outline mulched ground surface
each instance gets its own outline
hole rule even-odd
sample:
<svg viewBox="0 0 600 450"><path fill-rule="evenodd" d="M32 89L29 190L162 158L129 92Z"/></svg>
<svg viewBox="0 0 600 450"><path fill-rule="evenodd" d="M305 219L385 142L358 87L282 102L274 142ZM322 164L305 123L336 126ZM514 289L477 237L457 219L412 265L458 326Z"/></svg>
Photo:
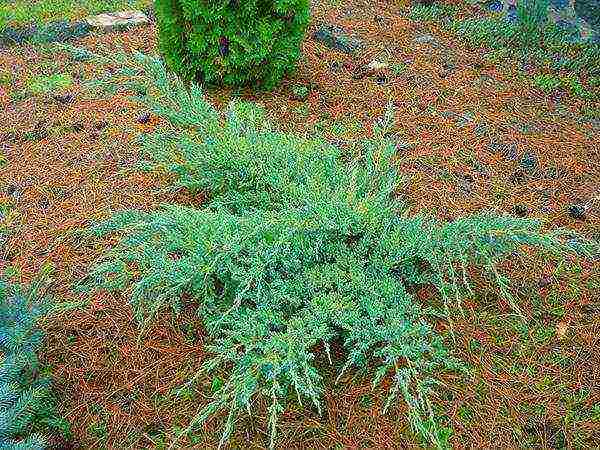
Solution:
<svg viewBox="0 0 600 450"><path fill-rule="evenodd" d="M365 134L392 101L397 111L398 167L407 176L400 194L414 209L449 219L483 209L525 214L548 221L548 227L566 226L592 239L600 236L600 129L580 113L599 105L560 95L549 98L532 89L513 65L492 66L480 51L470 51L434 27L415 23L388 2L345 1L315 6L312 32L321 23L334 23L351 30L369 44L361 54L350 56L331 50L307 37L298 74L272 93L244 92L245 97L262 103L282 127L298 132L320 132L343 146ZM56 268L52 291L59 300L86 299L73 288L107 247L80 232L92 222L122 208L154 208L161 202L190 201L169 195L158 177L137 172L136 135L153 130L156 118L138 123L143 112L123 95L91 94L81 87L81 81L98 75L96 68L30 46L0 50L1 69L14 75L12 84L0 86L0 162L1 223L7 231L7 242L0 249L0 269L16 268L15 279L28 282L43 265L51 263ZM473 369L473 376L448 377L436 403L455 432L451 444L464 448L600 447L600 306L600 268L598 262L557 264L532 260L511 262L510 267L527 320L518 319L482 285L481 295L464 303L466 319L454 318L455 350ZM212 379L203 380L198 392L176 391L203 362L203 329L189 310L176 321L167 316L140 335L124 297L96 293L84 309L64 315L50 326L46 361L53 368L63 413L72 424L75 448L158 448L172 436L173 426L186 426L196 409L208 401ZM333 367L326 386L324 417L294 404L282 418L279 441L280 448L412 448L420 446L410 432L402 403L386 415L381 413L385 390L372 391L367 378L349 376L336 385ZM45 94L11 101L11 95L23 89L29 76L69 72L75 80L67 102ZM155 52L155 30L150 27L125 33L89 37L77 43L100 52L116 46ZM264 405L239 424L233 448L264 448L268 443ZM214 418L185 448L217 448L222 418ZM391 68L355 80L356 69L374 59L387 62ZM307 101L292 100L292 89L296 83L313 87ZM570 204L585 207L585 217L577 220L568 213ZM211 98L220 103L230 98L231 92L210 92Z"/></svg>

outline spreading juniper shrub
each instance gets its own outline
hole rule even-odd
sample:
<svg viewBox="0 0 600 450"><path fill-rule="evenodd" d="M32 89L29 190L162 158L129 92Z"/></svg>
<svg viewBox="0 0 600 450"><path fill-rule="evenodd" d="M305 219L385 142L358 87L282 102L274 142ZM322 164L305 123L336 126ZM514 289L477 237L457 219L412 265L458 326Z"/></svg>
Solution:
<svg viewBox="0 0 600 450"><path fill-rule="evenodd" d="M118 242L90 274L92 286L126 291L137 318L143 323L165 308L180 309L183 297L193 297L212 342L208 349L213 356L193 379L220 370L228 370L229 377L190 423L188 432L220 410L228 411L221 442L226 442L239 415L251 410L256 397L267 398L271 447L276 439L277 421L291 396L321 412L322 377L315 364L316 350L322 348L328 359L342 367L340 373L369 366L376 386L385 378L392 379L385 410L398 398L408 404L410 423L419 435L438 447L447 445L447 431L437 423L431 402L437 374L462 368L430 325L428 313L413 296L415 286L435 287L442 303L455 306L470 287L470 269L479 267L518 310L518 305L510 296L510 283L497 268L499 264L531 247L559 254L564 251L560 232L543 233L539 221L483 213L446 223L410 213L394 196L400 179L392 163L396 146L383 138L394 120L390 111L358 154L342 159L339 149L319 139L286 134L271 128L262 110L253 104L234 102L222 113L209 104L195 84L188 88L167 74L162 61L136 53L123 72L147 81L149 94L140 100L156 114L166 119L167 125L140 140L144 152L153 168L173 174L176 188L205 194L206 204L198 209L171 203L151 212L127 210L94 227L97 236L118 235ZM341 342L346 352L344 361L332 361L332 344Z"/></svg>
<svg viewBox="0 0 600 450"><path fill-rule="evenodd" d="M55 411L55 399L51 389L51 381L49 377L41 375L38 354L43 343L44 335L38 326L38 322L47 312L46 304L42 301L39 284L28 290L0 281L0 449L30 450L52 448L51 443L58 442L61 435L68 435L68 425Z"/></svg>

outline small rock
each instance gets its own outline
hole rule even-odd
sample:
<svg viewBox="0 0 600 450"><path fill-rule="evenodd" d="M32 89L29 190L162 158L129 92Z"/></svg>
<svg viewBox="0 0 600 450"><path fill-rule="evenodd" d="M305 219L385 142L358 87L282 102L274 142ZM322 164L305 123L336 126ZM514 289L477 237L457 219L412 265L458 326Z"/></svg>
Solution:
<svg viewBox="0 0 600 450"><path fill-rule="evenodd" d="M447 119L452 119L456 120L458 126L462 128L466 126L473 121L474 117L474 113L468 112L463 114L447 110L449 111L442 111L438 114L443 117Z"/></svg>
<svg viewBox="0 0 600 450"><path fill-rule="evenodd" d="M329 65L331 71L336 73L341 71L342 67L342 65L340 62L336 61L332 61Z"/></svg>
<svg viewBox="0 0 600 450"><path fill-rule="evenodd" d="M466 179L459 179L457 182L457 186L460 192L465 195L469 195L471 192L471 183Z"/></svg>
<svg viewBox="0 0 600 450"><path fill-rule="evenodd" d="M139 114L136 120L138 124L145 124L149 123L150 119L150 113L146 112Z"/></svg>
<svg viewBox="0 0 600 450"><path fill-rule="evenodd" d="M376 60L372 60L369 64L365 65L357 66L354 70L352 74L353 79L360 80L368 76L372 76L380 72L388 67L387 63L383 63Z"/></svg>
<svg viewBox="0 0 600 450"><path fill-rule="evenodd" d="M361 80L368 76L369 75L369 71L366 66L358 66L353 70L352 74L352 78L355 80Z"/></svg>
<svg viewBox="0 0 600 450"><path fill-rule="evenodd" d="M477 70L481 70L485 68L485 62L484 62L481 60L475 60L472 64L473 68Z"/></svg>
<svg viewBox="0 0 600 450"><path fill-rule="evenodd" d="M539 280L538 285L541 289L542 288L549 286L552 282L552 279L549 277L543 277Z"/></svg>
<svg viewBox="0 0 600 450"><path fill-rule="evenodd" d="M48 199L44 197L45 198L41 198L38 202L38 206L42 208L42 209L46 209L49 207L50 203Z"/></svg>
<svg viewBox="0 0 600 450"><path fill-rule="evenodd" d="M516 216L519 217L525 217L527 216L529 211L526 205L522 204L516 204L513 209Z"/></svg>
<svg viewBox="0 0 600 450"><path fill-rule="evenodd" d="M365 43L361 39L348 35L342 28L331 25L323 25L313 35L313 39L324 44L329 47L343 52L349 54L354 54L361 49L365 47Z"/></svg>
<svg viewBox="0 0 600 450"><path fill-rule="evenodd" d="M377 84L381 85L385 85L387 82L387 78L383 75L379 75L376 80Z"/></svg>
<svg viewBox="0 0 600 450"><path fill-rule="evenodd" d="M367 69L374 72L378 72L383 70L387 68L388 64L376 60L373 60L367 65Z"/></svg>
<svg viewBox="0 0 600 450"><path fill-rule="evenodd" d="M53 95L54 100L61 104L68 104L73 102L74 98L75 98L73 94L67 93L65 94L59 94Z"/></svg>
<svg viewBox="0 0 600 450"><path fill-rule="evenodd" d="M399 140L395 142L396 150L398 152L402 152L410 150L416 147L414 143L402 140Z"/></svg>
<svg viewBox="0 0 600 450"><path fill-rule="evenodd" d="M568 213L571 218L578 220L585 220L586 218L586 210L585 206L578 204L573 204L568 207Z"/></svg>
<svg viewBox="0 0 600 450"><path fill-rule="evenodd" d="M20 141L20 137L18 133L13 131L8 131L10 132L5 133L0 142L13 143L17 143Z"/></svg>
<svg viewBox="0 0 600 450"><path fill-rule="evenodd" d="M84 124L80 122L75 122L71 127L71 129L72 131L77 133L83 131L85 128Z"/></svg>
<svg viewBox="0 0 600 450"><path fill-rule="evenodd" d="M431 44L438 43L436 39L433 35L429 34L422 34L415 37L414 42L418 44Z"/></svg>
<svg viewBox="0 0 600 450"><path fill-rule="evenodd" d="M452 72L452 71L456 70L457 66L456 62L450 59L447 59L442 62L442 68L446 71Z"/></svg>
<svg viewBox="0 0 600 450"><path fill-rule="evenodd" d="M10 185L6 187L6 194L16 200L17 200L21 197L22 193L21 189L17 186L13 184Z"/></svg>
<svg viewBox="0 0 600 450"><path fill-rule="evenodd" d="M135 26L149 23L149 19L143 12L131 10L133 11L125 11L110 13L106 13L86 18L86 22L92 27L104 31L111 31L122 27L131 26Z"/></svg>

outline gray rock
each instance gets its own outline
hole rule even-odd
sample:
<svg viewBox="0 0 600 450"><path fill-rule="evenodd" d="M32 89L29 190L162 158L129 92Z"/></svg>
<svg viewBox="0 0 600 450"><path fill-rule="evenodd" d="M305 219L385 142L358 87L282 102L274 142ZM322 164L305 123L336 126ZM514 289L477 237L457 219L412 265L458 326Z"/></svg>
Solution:
<svg viewBox="0 0 600 450"><path fill-rule="evenodd" d="M103 31L111 31L125 27L141 25L150 23L148 18L142 11L120 11L122 12L106 13L86 18L88 25L95 29Z"/></svg>
<svg viewBox="0 0 600 450"><path fill-rule="evenodd" d="M138 124L145 124L149 123L151 116L149 112L144 112L139 115L138 116L136 120Z"/></svg>
<svg viewBox="0 0 600 450"><path fill-rule="evenodd" d="M529 210L527 206L523 204L519 203L514 206L513 210L515 215L522 218L527 216L529 212Z"/></svg>
<svg viewBox="0 0 600 450"><path fill-rule="evenodd" d="M324 44L329 47L351 55L354 54L365 47L365 42L355 36L351 36L340 27L332 25L323 25L313 35L313 39Z"/></svg>
<svg viewBox="0 0 600 450"><path fill-rule="evenodd" d="M585 206L578 204L573 204L568 207L568 213L571 218L578 220L585 220L586 218L586 210Z"/></svg>
<svg viewBox="0 0 600 450"><path fill-rule="evenodd" d="M429 34L420 34L415 37L414 40L415 43L423 45L426 44L433 44L437 43L437 40L433 35Z"/></svg>

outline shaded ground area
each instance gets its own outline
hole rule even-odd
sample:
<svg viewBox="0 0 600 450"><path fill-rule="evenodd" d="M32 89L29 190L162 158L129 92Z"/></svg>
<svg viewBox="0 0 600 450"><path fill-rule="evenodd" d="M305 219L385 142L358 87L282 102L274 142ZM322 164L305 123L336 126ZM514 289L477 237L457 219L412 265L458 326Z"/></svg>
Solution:
<svg viewBox="0 0 600 450"><path fill-rule="evenodd" d="M485 208L545 219L549 227L566 226L590 238L600 238L600 106L597 100L582 100L559 94L548 97L532 89L518 63L496 66L488 62L483 51L471 51L436 29L415 23L387 3L345 1L315 6L312 30L327 22L351 30L367 44L353 56L332 50L306 37L303 60L296 76L273 93L211 91L209 96L220 104L237 95L263 103L280 127L299 133L319 132L348 149L381 117L389 101L395 105L397 116L398 167L407 177L399 195L417 211L428 212L449 220ZM59 299L84 298L72 289L106 247L81 233L89 223L122 208L152 208L174 197L153 174L139 174L135 135L153 129L157 120L134 107L124 94L90 93L81 88L82 81L100 76L95 67L29 46L0 51L2 71L0 133L0 199L5 245L0 251L0 270L10 266L16 279L29 280L43 264L52 263L57 271L53 288ZM454 433L452 443L458 447L599 447L600 443L600 355L599 264L541 262L534 259L507 265L527 318L519 319L482 284L479 294L464 305L465 319L457 312L447 342L472 368L472 375L447 378L436 404ZM207 401L215 378L203 380L201 391L177 390L203 362L202 327L186 310L178 321L166 317L139 337L125 298L94 294L88 307L52 325L47 360L55 374L65 416L73 424L74 442L84 448L158 448ZM324 416L294 404L281 420L280 448L415 448L420 444L410 433L401 403L385 416L381 414L381 397L361 375L349 375L336 384L334 366L326 386ZM111 51L116 45L155 52L155 30L150 27L119 34L90 37L78 42L88 48ZM241 425L232 445L237 448L264 448L268 443L264 405ZM221 422L216 418L187 443L189 448L217 448ZM376 59L388 67L365 73L361 67ZM69 75L71 82L48 83L48 77L57 74ZM306 100L296 100L298 85L310 88ZM43 81L43 88L31 89L32 80ZM199 200L183 196L177 200L193 203ZM449 332L448 323L439 323L439 330Z"/></svg>
<svg viewBox="0 0 600 450"><path fill-rule="evenodd" d="M143 9L152 4L151 0L5 0L0 6L0 31L7 27L50 21L70 20L79 19L90 15L108 12L136 9Z"/></svg>

